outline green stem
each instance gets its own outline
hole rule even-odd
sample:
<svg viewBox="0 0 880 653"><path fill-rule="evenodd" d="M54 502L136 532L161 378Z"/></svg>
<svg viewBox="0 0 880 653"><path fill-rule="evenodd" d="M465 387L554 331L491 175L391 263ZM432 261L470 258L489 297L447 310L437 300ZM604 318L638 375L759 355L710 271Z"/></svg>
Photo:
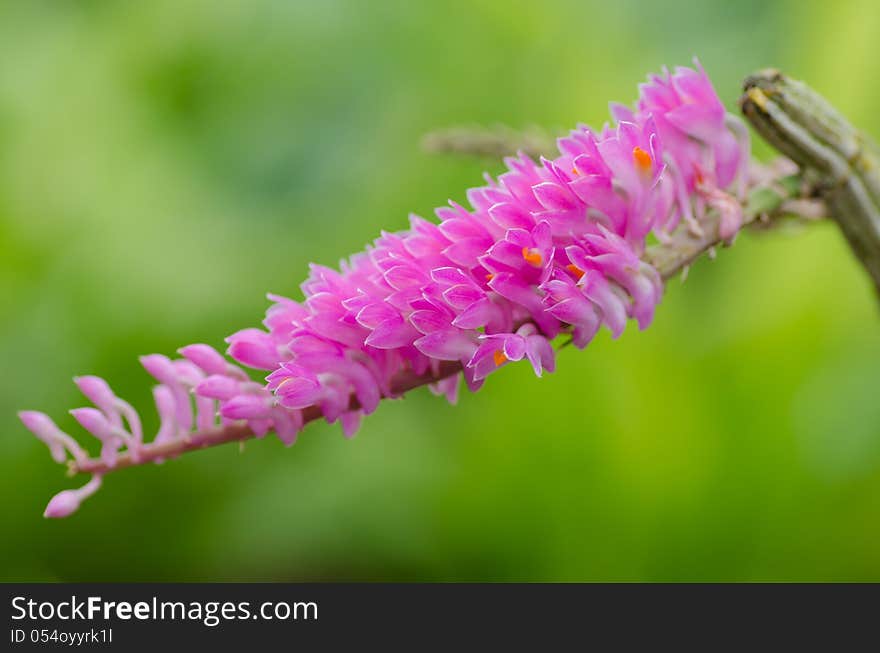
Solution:
<svg viewBox="0 0 880 653"><path fill-rule="evenodd" d="M696 259L713 247L724 244L720 231L720 219L716 216L709 216L701 225L702 231L698 235L684 225L675 232L669 242L654 245L648 248L643 258L657 269L665 280L671 278L688 266ZM788 200L800 198L803 194L803 182L799 176L793 175L777 180L771 184L752 190L743 208L743 228L764 216L777 217L784 212L784 205Z"/></svg>
<svg viewBox="0 0 880 653"><path fill-rule="evenodd" d="M806 180L813 184L819 197L824 200L830 215L839 225L852 250L871 278L876 291L880 296L880 150L866 137L849 124L825 99L802 82L791 79L774 70L759 71L745 80L741 107L747 119L768 142L800 166Z"/></svg>

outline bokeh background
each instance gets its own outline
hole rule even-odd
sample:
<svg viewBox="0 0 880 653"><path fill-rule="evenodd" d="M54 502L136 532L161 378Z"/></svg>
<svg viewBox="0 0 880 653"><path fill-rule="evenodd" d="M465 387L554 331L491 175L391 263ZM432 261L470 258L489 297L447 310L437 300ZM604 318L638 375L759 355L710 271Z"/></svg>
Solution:
<svg viewBox="0 0 880 653"><path fill-rule="evenodd" d="M426 216L500 165L423 153L421 135L438 127L471 123L568 128L580 121L601 125L610 99L630 103L646 73L699 56L731 109L745 74L771 64L807 80L865 129L880 133L880 12L874 0L832 3L823 1L521 2L202 1L155 0L151 2L7 2L0 9L0 515L0 579L22 580L880 580L880 312L867 282L832 225L742 236L735 247L695 266L686 284L671 282L653 328L560 353L558 373L537 381L525 364L508 368L455 408L423 391L383 406L349 442L334 425L312 424L292 450L273 440L210 450L157 466L113 474L73 519L50 521L40 517L48 497L73 483L15 419L17 408L42 408L73 430L67 409L82 404L70 377L97 372L149 415L149 381L135 356L200 341L219 346L231 331L260 324L267 290L297 297L308 261L332 264L386 230L404 228L410 210Z"/></svg>

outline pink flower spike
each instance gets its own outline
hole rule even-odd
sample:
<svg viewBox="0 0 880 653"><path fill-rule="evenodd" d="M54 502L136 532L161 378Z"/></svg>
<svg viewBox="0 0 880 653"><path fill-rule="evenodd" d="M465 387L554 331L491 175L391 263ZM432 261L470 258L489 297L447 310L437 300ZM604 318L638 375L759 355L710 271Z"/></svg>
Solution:
<svg viewBox="0 0 880 653"><path fill-rule="evenodd" d="M642 328L649 326L664 290L660 273L645 260L649 233L666 244L683 221L694 235L704 235L709 213L720 215L721 238L732 239L742 224L741 204L733 194L743 190L749 158L748 130L725 110L701 66L694 69L680 68L649 77L633 106L611 105L613 121L597 133L582 124L557 142L559 153L536 162L524 155L504 159L505 172L466 192L471 209L452 202L436 211L438 224L411 215L407 231L381 233L367 249L340 262L338 269L312 264L299 302L271 294L262 329L248 327L229 336L226 355L203 343L180 348L181 360L155 354L141 358L143 366L160 384L152 390L161 423L154 441L144 445L140 419L131 406L114 395L108 383L96 376L77 377L76 385L98 407L72 411L78 421L102 441L102 460L93 460L46 416L29 410L18 414L26 427L47 444L55 461L64 461L66 448L76 459L75 471L105 472L115 465L123 442L129 447L124 466L171 457L192 449L274 432L286 444L293 444L305 420L340 421L346 438L354 434L363 418L382 402L423 384L454 402L462 377L469 391L478 391L487 376L509 363L527 359L537 376L556 368L552 340L563 334L583 349L604 324L616 338L632 319ZM46 516L69 515L93 489L60 492L50 503ZM245 366L267 371L259 382L225 356Z"/></svg>
<svg viewBox="0 0 880 653"><path fill-rule="evenodd" d="M46 518L61 518L69 516L77 510L85 499L93 495L101 486L101 475L93 475L90 481L80 488L72 490L65 490L58 493L51 499L46 508L43 516Z"/></svg>

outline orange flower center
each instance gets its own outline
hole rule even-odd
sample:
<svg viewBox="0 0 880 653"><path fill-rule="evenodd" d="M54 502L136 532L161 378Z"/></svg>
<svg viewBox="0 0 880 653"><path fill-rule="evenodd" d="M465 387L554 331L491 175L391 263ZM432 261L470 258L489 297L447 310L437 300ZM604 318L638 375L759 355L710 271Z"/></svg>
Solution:
<svg viewBox="0 0 880 653"><path fill-rule="evenodd" d="M579 280L584 276L585 272L575 265L574 264L570 264L565 267L569 271Z"/></svg>
<svg viewBox="0 0 880 653"><path fill-rule="evenodd" d="M525 261L531 265L536 267L540 267L542 265L543 261L542 255L540 253L537 249L524 247L522 250L522 255Z"/></svg>
<svg viewBox="0 0 880 653"><path fill-rule="evenodd" d="M509 360L502 350L496 350L493 354L493 359L496 367L500 366Z"/></svg>
<svg viewBox="0 0 880 653"><path fill-rule="evenodd" d="M650 172L653 163L651 155L643 149L637 146L633 150L633 159L640 172L645 173Z"/></svg>

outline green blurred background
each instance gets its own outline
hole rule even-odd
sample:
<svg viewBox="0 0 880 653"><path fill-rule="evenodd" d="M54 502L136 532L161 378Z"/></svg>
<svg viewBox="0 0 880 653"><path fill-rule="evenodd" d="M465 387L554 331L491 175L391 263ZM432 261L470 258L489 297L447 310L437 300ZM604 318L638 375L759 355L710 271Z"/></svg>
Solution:
<svg viewBox="0 0 880 653"><path fill-rule="evenodd" d="M618 342L603 334L587 351L564 350L556 374L537 381L525 364L506 369L455 408L423 391L382 407L351 442L334 426L313 424L290 451L273 440L206 451L166 464L114 474L74 518L53 522L40 517L49 496L73 483L14 417L19 408L40 408L74 431L67 409L82 404L70 377L96 372L149 415L149 382L135 356L200 341L220 346L225 334L261 322L267 290L297 297L308 261L333 264L386 229L404 228L410 210L425 216L500 165L424 154L418 143L427 130L466 122L561 128L605 121L608 100L632 101L645 73L700 57L726 103L733 108L744 75L772 64L809 81L866 130L880 136L880 15L876 1L616 2L185 2L147 2L6 2L0 12L0 427L2 441L0 579L26 580L880 580L880 313L866 281L833 226L743 236L734 248L695 266L686 285L672 282L652 328L640 334L633 325Z"/></svg>

